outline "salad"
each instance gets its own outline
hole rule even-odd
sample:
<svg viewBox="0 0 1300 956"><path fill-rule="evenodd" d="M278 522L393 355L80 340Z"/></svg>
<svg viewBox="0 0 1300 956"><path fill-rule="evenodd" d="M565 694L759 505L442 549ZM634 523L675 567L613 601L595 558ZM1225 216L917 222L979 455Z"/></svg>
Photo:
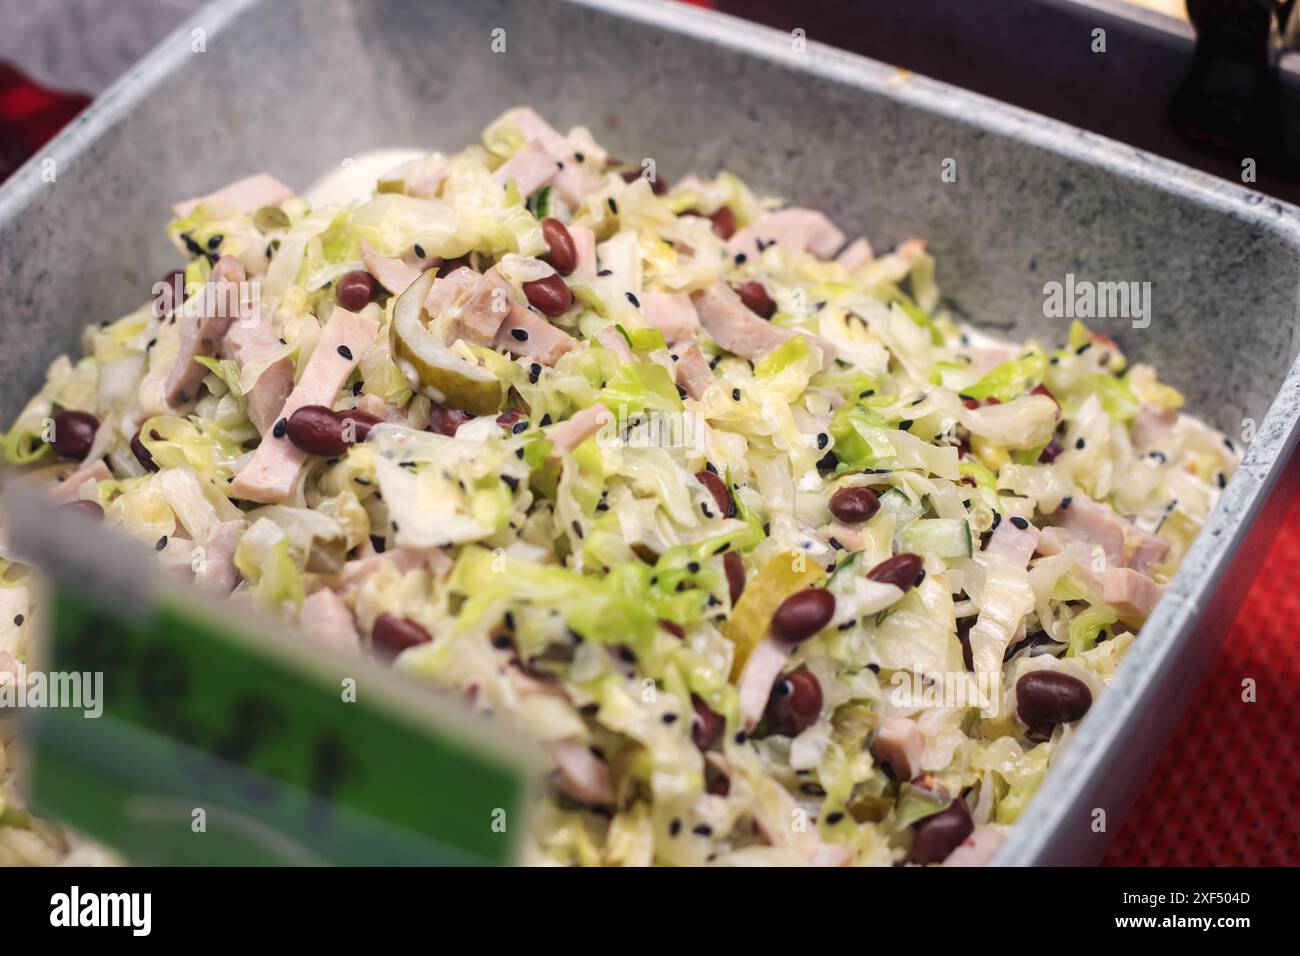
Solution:
<svg viewBox="0 0 1300 956"><path fill-rule="evenodd" d="M1057 345L985 339L942 308L932 257L918 238L880 255L819 212L758 197L735 175L689 176L669 186L652 164L615 159L581 127L560 133L529 108L512 108L458 154L418 153L361 180L361 195L310 199L263 173L176 206L167 231L184 263L137 311L86 328L83 358L60 357L2 440L5 459L61 503L155 548L162 568L225 600L254 606L298 625L312 641L379 659L521 727L543 744L553 767L530 842L529 861L568 864L975 864L988 861L1123 658L1239 461L1231 441L1181 410L1183 397L1103 334L1073 322ZM0 862L56 862L86 845L22 808L0 745ZM8 560L0 565L0 672L17 672L32 650L29 571Z"/></svg>

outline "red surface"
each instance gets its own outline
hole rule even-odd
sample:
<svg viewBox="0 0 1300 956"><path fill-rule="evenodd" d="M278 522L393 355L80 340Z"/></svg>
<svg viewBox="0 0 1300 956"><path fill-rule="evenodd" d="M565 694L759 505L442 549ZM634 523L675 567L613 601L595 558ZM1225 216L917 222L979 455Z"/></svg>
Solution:
<svg viewBox="0 0 1300 956"><path fill-rule="evenodd" d="M1300 667L1300 636L1294 624L1300 617L1300 502L1297 498L1263 566L1269 573L1258 576L1219 654L1106 857L1107 865L1155 866L1210 865L1300 865ZM80 94L55 93L36 86L10 67L0 62L0 179L6 176L83 108L89 100ZM1253 678L1258 699L1253 703L1242 702L1242 680ZM685 0L706 7L707 0Z"/></svg>
<svg viewBox="0 0 1300 956"><path fill-rule="evenodd" d="M1158 866L1300 865L1300 635L1295 628L1300 612L1300 501L1299 497L1286 518L1225 642L1105 859L1107 865ZM1242 682L1254 680L1256 702L1244 703Z"/></svg>

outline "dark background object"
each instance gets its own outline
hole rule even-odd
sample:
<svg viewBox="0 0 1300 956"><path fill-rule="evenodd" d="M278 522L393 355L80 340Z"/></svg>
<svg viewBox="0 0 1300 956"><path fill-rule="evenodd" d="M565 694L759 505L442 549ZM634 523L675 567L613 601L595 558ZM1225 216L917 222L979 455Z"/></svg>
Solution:
<svg viewBox="0 0 1300 956"><path fill-rule="evenodd" d="M1184 91L1181 113L1171 118L1171 109L1193 66L1208 68L1211 61L1222 64L1226 50L1240 55L1246 40L1233 45L1230 36L1256 37L1247 24L1238 33L1224 28L1261 6L1265 25L1275 0L1206 4L1191 2L1217 30L1195 65L1196 37L1190 24L1114 0L803 0L713 0L713 8L785 30L804 29L808 38L840 47L1046 115L1240 183L1245 159L1255 159L1257 181L1247 185L1279 198L1300 203L1300 183L1287 156L1300 156L1300 55L1266 49L1267 65L1261 72L1230 59L1244 78L1220 67L1211 75L1208 101L1198 83ZM1254 119L1233 124L1227 102L1256 102L1252 81L1276 76L1273 99L1265 88ZM1104 52L1094 52L1098 30L1104 31ZM1261 125L1259 115L1268 116L1274 126Z"/></svg>

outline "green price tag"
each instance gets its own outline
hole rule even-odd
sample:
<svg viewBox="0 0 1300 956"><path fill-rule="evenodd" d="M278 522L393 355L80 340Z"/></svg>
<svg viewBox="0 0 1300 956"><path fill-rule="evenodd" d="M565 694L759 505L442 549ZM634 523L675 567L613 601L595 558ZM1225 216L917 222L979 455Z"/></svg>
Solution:
<svg viewBox="0 0 1300 956"><path fill-rule="evenodd" d="M99 688L92 708L49 707L30 710L27 776L31 806L121 850L132 862L154 864L500 864L513 862L527 823L536 763L530 750L427 689L362 659L331 655L297 635L250 627L157 582L139 587L141 568L121 553L113 568L94 555L126 550L103 528L94 528L93 541L61 566L57 534L42 537L37 562L50 575L45 654L40 668L49 675L81 674L83 689Z"/></svg>

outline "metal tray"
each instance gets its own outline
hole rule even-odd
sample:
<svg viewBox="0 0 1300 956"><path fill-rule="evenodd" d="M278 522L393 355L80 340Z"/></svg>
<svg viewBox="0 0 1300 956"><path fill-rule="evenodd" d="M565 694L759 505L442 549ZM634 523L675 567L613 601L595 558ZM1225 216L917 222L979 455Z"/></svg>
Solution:
<svg viewBox="0 0 1300 956"><path fill-rule="evenodd" d="M1253 430L1245 462L1117 676L1065 750L997 859L1004 864L1087 863L1100 858L1244 592L1242 581L1277 523L1270 519L1293 488L1283 487L1284 465L1297 440L1300 231L1295 208L1061 124L813 42L680 5L622 0L485 0L473 4L359 0L238 0L206 7L101 97L100 101L0 190L0 244L5 306L0 357L0 407L16 413L57 353L76 349L82 324L122 314L146 298L151 281L176 262L161 233L171 199L201 193L261 167L300 187L341 157L384 144L450 148L474 139L487 121L511 105L528 102L558 125L585 124L620 156L653 157L668 178L728 166L760 189L827 211L848 234L866 234L878 249L914 235L929 239L951 307L997 334L1061 342L1067 321L1043 318L1043 284L1066 277L1152 282L1154 310L1149 329L1099 322L1134 358L1152 361L1188 398L1189 407L1234 436ZM940 179L946 158L957 160L957 183ZM493 52L494 30L502 30L507 52ZM1105 831L1096 831L1094 809L1106 810Z"/></svg>

